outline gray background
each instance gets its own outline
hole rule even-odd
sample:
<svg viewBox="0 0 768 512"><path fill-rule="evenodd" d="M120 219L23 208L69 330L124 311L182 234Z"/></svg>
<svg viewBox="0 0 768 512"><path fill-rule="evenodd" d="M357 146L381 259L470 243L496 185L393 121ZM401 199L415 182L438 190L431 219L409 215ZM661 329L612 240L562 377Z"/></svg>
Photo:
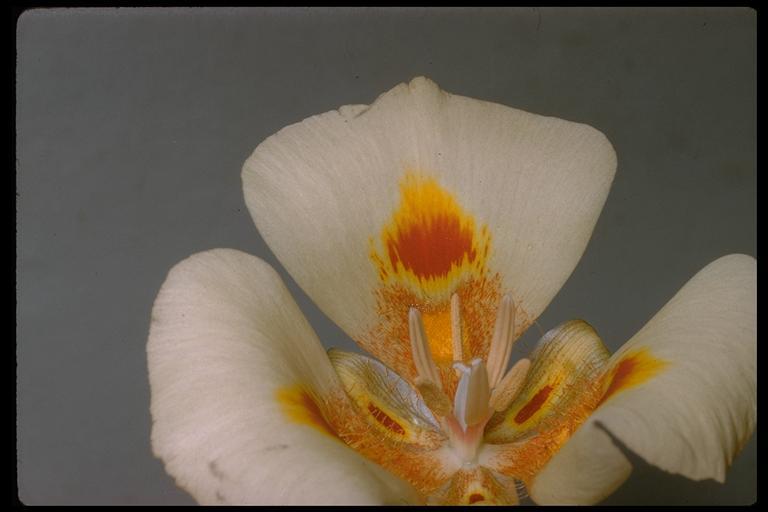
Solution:
<svg viewBox="0 0 768 512"><path fill-rule="evenodd" d="M152 302L170 266L192 253L216 247L236 248L260 256L278 268L325 343L350 348L350 342L295 286L258 235L244 206L240 177L241 164L260 141L286 125L345 104L366 103L396 84L423 73L448 91L594 125L609 136L620 163L614 185L581 264L538 322L544 331L574 316L590 321L613 350L638 330L694 273L719 256L735 252L755 255L756 13L746 9L297 9L34 10L23 14L18 23L17 113L18 201L18 481L21 500L31 504L188 504L193 500L176 486L151 453L145 345ZM639 462L633 476L607 503L752 503L756 498L756 443L754 437L736 460L724 485L673 477ZM520 356L530 349L542 331L533 326L516 349Z"/></svg>

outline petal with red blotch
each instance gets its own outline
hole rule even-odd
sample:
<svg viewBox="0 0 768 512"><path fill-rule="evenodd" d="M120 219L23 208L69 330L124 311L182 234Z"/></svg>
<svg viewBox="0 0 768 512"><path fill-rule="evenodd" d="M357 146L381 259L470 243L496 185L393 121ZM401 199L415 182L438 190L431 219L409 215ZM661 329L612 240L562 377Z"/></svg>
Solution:
<svg viewBox="0 0 768 512"><path fill-rule="evenodd" d="M464 360L486 355L499 299L507 293L514 297L518 336L541 313L570 274L583 253L611 185L616 165L615 153L603 134L588 126L444 92L422 76L382 94L371 106L354 105L318 115L282 129L259 145L244 165L242 176L246 203L261 234L285 267L322 310L360 344L406 379L413 380L415 373L410 356L407 320L410 305L422 311L430 346L440 369L451 368L450 297L455 292L461 297Z"/></svg>

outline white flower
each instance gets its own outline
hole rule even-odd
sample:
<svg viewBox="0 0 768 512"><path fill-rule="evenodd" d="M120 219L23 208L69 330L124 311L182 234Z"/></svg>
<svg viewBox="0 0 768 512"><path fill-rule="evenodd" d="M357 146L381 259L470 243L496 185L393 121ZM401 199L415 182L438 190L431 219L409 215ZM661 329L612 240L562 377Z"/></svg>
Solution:
<svg viewBox="0 0 768 512"><path fill-rule="evenodd" d="M246 201L261 234L292 276L324 312L375 358L333 350L327 354L274 271L264 261L234 250L217 249L192 256L172 269L155 302L148 345L153 449L171 475L202 504L517 503L521 483L537 503L595 503L617 488L632 469L606 430L654 466L691 478L724 480L726 468L754 430L756 411L756 261L747 255L727 255L702 269L618 352L610 356L593 328L581 320L567 322L545 334L535 352L507 370L512 344L541 313L571 273L584 250L611 185L616 165L615 153L604 135L587 126L446 93L427 79L419 78L386 92L370 106L346 106L288 127L261 143L242 169Z"/></svg>

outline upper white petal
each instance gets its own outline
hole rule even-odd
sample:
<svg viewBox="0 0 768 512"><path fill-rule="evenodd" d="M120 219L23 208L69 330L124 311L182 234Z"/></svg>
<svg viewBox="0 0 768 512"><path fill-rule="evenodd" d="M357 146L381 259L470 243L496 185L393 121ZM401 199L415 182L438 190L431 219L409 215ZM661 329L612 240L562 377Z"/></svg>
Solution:
<svg viewBox="0 0 768 512"><path fill-rule="evenodd" d="M531 490L531 496L539 503L591 503L599 500L618 486L629 474L627 460L595 423L600 423L642 458L664 470L697 480L709 478L724 482L726 470L733 458L749 439L756 423L756 260L747 255L729 255L713 262L696 274L644 327L613 356L608 366L614 367L641 350L665 364L658 372L643 382L620 390L609 396L541 472Z"/></svg>
<svg viewBox="0 0 768 512"><path fill-rule="evenodd" d="M290 421L277 397L278 390L299 386L322 398L340 385L324 350L275 272L263 261L238 251L220 249L197 254L173 267L154 304L148 347L149 378L151 387L152 446L178 484L204 504L365 504L399 502L413 497L409 487L350 449L335 437L309 425Z"/></svg>
<svg viewBox="0 0 768 512"><path fill-rule="evenodd" d="M488 225L491 237L490 269L501 274L503 288L532 319L539 315L569 276L583 252L608 193L616 167L615 153L603 134L586 125L532 114L497 104L445 93L427 78L416 78L381 95L370 107L356 105L314 116L283 129L259 145L242 168L246 203L262 236L298 283L328 315L355 339L377 323L374 291L379 283L376 269L369 257L370 240L376 240L399 203L399 183L408 169L436 179L480 225Z"/></svg>

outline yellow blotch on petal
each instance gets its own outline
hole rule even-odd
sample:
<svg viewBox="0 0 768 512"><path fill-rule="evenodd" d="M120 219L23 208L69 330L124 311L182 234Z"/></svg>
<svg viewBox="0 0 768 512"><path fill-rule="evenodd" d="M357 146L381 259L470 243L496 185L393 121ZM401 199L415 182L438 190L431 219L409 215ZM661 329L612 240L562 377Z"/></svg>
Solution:
<svg viewBox="0 0 768 512"><path fill-rule="evenodd" d="M276 399L280 405L282 411L288 420L296 423L310 426L325 434L336 437L336 434L325 419L318 405L309 393L301 386L279 387L276 393Z"/></svg>
<svg viewBox="0 0 768 512"><path fill-rule="evenodd" d="M604 377L603 382L603 387L604 391L599 403L602 404L618 392L641 384L657 374L667 366L667 362L653 356L647 348L643 348L621 358Z"/></svg>

